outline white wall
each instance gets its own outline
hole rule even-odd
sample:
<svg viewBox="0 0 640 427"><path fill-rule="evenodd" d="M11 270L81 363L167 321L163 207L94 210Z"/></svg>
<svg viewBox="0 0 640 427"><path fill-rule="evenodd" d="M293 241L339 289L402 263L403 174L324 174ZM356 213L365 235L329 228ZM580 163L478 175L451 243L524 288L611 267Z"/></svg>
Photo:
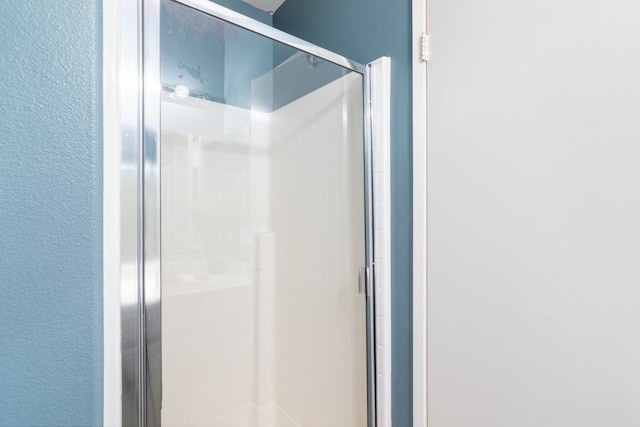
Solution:
<svg viewBox="0 0 640 427"><path fill-rule="evenodd" d="M457 426L492 427L531 426L640 426L640 143L640 2L633 0L485 0L429 0L428 18L433 50L428 68L428 406L430 427Z"/></svg>

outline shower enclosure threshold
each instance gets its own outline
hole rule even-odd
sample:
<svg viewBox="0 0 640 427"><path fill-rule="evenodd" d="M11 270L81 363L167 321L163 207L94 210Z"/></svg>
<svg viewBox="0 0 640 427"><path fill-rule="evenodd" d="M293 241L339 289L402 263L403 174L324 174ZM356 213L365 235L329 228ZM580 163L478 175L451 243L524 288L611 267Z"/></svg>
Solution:
<svg viewBox="0 0 640 427"><path fill-rule="evenodd" d="M201 425L200 427L304 427L297 422L285 411L277 404L273 403L259 407L254 404L249 404L233 410L222 416Z"/></svg>

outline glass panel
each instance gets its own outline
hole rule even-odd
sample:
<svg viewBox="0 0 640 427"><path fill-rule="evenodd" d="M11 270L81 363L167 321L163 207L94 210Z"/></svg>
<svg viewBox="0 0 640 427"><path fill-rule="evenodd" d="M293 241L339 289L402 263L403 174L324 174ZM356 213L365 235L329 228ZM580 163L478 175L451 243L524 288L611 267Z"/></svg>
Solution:
<svg viewBox="0 0 640 427"><path fill-rule="evenodd" d="M364 263L363 76L168 0L162 3L161 26L161 75L163 87L161 113L163 403L162 418L163 426L279 426L366 427L366 361L365 298L357 289L357 268Z"/></svg>

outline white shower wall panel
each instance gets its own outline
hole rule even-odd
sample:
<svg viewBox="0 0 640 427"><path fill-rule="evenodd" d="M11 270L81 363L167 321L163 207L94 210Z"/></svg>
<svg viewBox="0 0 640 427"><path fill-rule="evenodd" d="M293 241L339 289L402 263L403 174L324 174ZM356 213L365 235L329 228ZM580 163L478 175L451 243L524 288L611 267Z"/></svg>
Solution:
<svg viewBox="0 0 640 427"><path fill-rule="evenodd" d="M366 425L366 373L364 296L357 293L357 267L364 264L363 240L364 236L362 146L362 87L360 77L352 74L335 81L291 103L272 113L272 211L273 225L277 238L276 284L277 324L277 402L281 408L303 426L324 426L349 427Z"/></svg>
<svg viewBox="0 0 640 427"><path fill-rule="evenodd" d="M253 289L248 282L235 284L228 278L220 278L220 284L212 277L208 283L198 285L199 291L163 296L163 317L171 320L163 323L163 426L202 426L247 405L253 401L254 324ZM188 288L194 284L183 284Z"/></svg>
<svg viewBox="0 0 640 427"><path fill-rule="evenodd" d="M364 264L362 77L349 74L271 113L251 111L208 101L163 99L162 110L163 365L163 424L226 427L360 427L366 425L366 351L365 298L357 290L357 267Z"/></svg>
<svg viewBox="0 0 640 427"><path fill-rule="evenodd" d="M167 101L162 103L162 204L163 286L171 286L182 281L202 280L213 274L227 274L233 272L248 274L253 257L253 212L259 209L260 200L256 200L252 195L256 192L268 193L267 180L256 178L251 144L252 126L251 113L243 109L212 102L187 100L200 103L196 106Z"/></svg>
<svg viewBox="0 0 640 427"><path fill-rule="evenodd" d="M268 193L267 169L255 166L263 160L255 160L251 142L254 129L251 111L217 103L188 99L180 102L165 98L162 107L162 237L163 299L162 303L163 365L163 397L162 420L166 426L212 426L237 427L256 424L256 364L260 349L256 331L258 310L256 286L262 284L254 267L259 253L254 252L257 230L265 224L254 224L255 211L266 212L267 208L260 206L261 200L254 197L255 192Z"/></svg>

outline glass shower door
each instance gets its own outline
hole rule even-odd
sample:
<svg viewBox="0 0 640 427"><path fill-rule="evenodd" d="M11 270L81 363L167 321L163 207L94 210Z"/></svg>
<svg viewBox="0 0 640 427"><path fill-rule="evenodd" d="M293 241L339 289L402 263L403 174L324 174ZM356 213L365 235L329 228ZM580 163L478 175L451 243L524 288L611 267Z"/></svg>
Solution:
<svg viewBox="0 0 640 427"><path fill-rule="evenodd" d="M161 109L160 137L162 292L162 422L163 426L260 427L362 427L367 425L367 367L366 298L358 289L358 267L365 265L365 184L363 118L363 75L170 0L162 0L160 17Z"/></svg>

